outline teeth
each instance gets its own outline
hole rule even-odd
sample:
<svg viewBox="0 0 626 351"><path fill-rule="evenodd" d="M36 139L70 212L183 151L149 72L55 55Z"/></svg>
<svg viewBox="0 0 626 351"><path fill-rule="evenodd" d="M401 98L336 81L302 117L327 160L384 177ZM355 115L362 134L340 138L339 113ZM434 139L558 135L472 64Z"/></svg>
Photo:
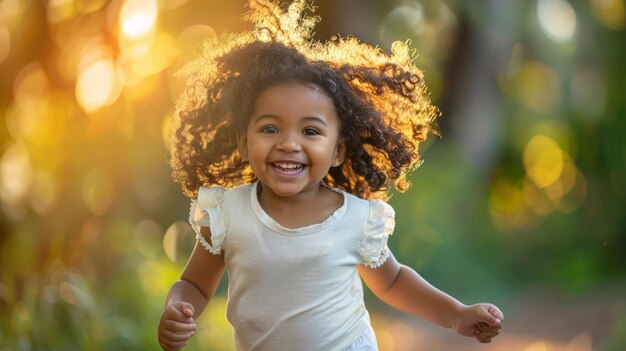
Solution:
<svg viewBox="0 0 626 351"><path fill-rule="evenodd" d="M288 169L292 169L301 168L302 166L301 164L289 163L275 163L275 165L281 168Z"/></svg>
<svg viewBox="0 0 626 351"><path fill-rule="evenodd" d="M290 174L296 174L300 172L304 167L304 165L302 164L296 163L276 162L277 163L273 163L274 167L279 171L283 173Z"/></svg>

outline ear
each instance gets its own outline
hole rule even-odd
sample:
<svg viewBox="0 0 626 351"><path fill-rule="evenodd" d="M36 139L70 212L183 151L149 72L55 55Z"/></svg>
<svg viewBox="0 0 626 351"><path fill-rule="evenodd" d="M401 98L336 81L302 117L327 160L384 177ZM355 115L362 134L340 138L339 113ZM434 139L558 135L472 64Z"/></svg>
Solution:
<svg viewBox="0 0 626 351"><path fill-rule="evenodd" d="M247 137L245 132L237 131L236 137L237 141L237 149L240 156L242 160L247 162L248 160L247 143Z"/></svg>
<svg viewBox="0 0 626 351"><path fill-rule="evenodd" d="M339 140L335 149L335 151L333 159L331 166L334 167L340 166L344 161L345 160L346 148L345 143L343 140Z"/></svg>

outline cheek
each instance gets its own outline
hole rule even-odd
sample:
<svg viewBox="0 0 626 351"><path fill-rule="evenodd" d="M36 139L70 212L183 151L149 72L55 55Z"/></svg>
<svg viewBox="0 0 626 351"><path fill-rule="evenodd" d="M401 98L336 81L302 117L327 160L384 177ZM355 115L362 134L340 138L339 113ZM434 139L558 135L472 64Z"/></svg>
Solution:
<svg viewBox="0 0 626 351"><path fill-rule="evenodd" d="M247 146L248 158L248 162L253 166L258 164L262 164L264 163L268 153L268 148L266 143L257 142L257 141L249 139Z"/></svg>
<svg viewBox="0 0 626 351"><path fill-rule="evenodd" d="M318 162L330 163L334 160L335 154L335 145L332 143L327 143L323 145L317 145L309 149L311 157L316 158Z"/></svg>

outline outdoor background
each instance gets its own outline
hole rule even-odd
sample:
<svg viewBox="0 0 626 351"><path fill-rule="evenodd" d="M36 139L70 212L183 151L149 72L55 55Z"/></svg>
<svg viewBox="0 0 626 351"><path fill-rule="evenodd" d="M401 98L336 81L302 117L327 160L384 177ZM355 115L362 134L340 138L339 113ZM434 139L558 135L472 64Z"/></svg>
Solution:
<svg viewBox="0 0 626 351"><path fill-rule="evenodd" d="M438 125L444 137L432 137L423 145L424 164L412 176L413 188L390 201L397 211L397 229L389 243L397 257L437 286L467 303L494 302L507 316L500 336L485 346L418 319L396 313L369 295L367 301L382 350L490 350L553 351L626 350L626 5L624 0L451 1L435 0L319 0L317 14L323 18L315 34L322 41L336 34L356 36L389 52L391 41L411 39L434 100L443 112ZM182 63L192 57L203 37L251 27L239 21L245 1L167 0L30 0L0 0L0 350L157 350L156 330L167 289L178 277L194 241L187 219L189 202L170 178L165 143L175 100L182 88L174 74ZM225 287L222 283L187 350L232 350L231 331L225 319Z"/></svg>

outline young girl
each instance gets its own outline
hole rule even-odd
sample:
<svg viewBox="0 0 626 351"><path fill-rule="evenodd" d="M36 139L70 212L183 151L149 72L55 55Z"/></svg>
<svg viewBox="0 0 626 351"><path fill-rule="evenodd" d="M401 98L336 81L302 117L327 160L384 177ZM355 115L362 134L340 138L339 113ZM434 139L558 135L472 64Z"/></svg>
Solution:
<svg viewBox="0 0 626 351"><path fill-rule="evenodd" d="M500 330L504 315L492 304L465 305L430 285L412 269L397 262L386 243L394 228L394 210L384 201L390 185L403 192L409 185L404 177L419 164L418 144L425 139L438 112L430 103L420 72L413 64L407 43L394 43L392 56L352 38L321 43L310 40L316 18L303 15L306 9L312 9L306 0L295 0L285 13L275 1L251 1L248 17L257 23L252 32L223 35L207 43L203 54L184 71L190 76L187 92L179 103L177 124L171 147L174 176L192 200L190 219L198 240L181 277L170 289L158 330L160 344L164 350L180 350L194 333L195 322L213 295L225 269L229 276L227 318L233 326L236 350L377 350L375 338L363 300L362 280L381 300L397 309L431 321L482 342L489 342Z"/></svg>

